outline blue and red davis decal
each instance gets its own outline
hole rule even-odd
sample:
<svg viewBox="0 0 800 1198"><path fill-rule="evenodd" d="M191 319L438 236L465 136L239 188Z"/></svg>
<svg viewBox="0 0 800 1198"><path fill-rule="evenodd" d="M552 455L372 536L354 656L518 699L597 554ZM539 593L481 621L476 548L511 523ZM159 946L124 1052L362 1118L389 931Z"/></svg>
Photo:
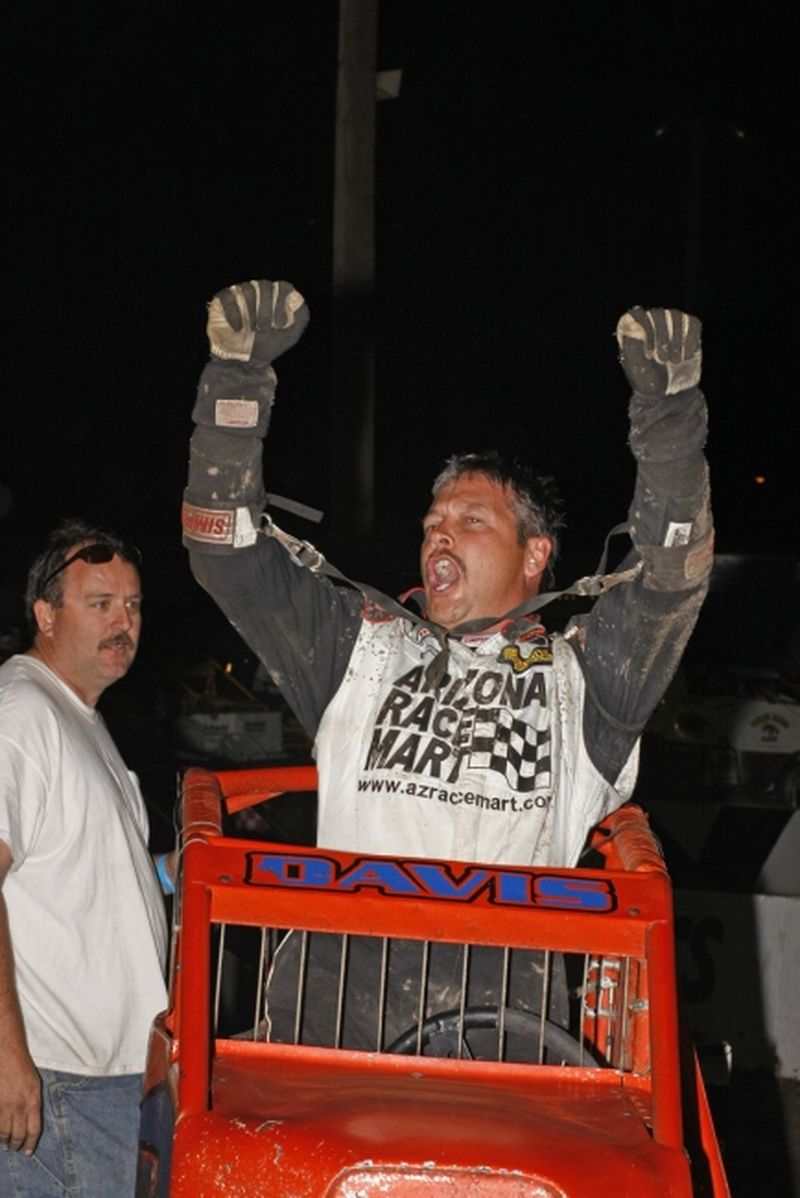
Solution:
<svg viewBox="0 0 800 1198"><path fill-rule="evenodd" d="M515 907L533 907L603 913L612 911L617 904L613 885L605 879L582 878L483 866L468 866L458 873L447 864L414 860L389 860L381 858L358 858L345 867L335 858L295 853L253 852L247 854L246 880L249 884L277 888L349 893L367 890L392 898L434 899L468 904L483 895L493 904Z"/></svg>

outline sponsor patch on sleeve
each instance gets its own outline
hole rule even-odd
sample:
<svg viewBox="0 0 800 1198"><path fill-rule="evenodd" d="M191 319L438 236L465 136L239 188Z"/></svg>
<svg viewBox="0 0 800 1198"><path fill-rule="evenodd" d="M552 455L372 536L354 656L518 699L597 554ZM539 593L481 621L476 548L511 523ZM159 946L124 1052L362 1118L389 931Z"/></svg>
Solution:
<svg viewBox="0 0 800 1198"><path fill-rule="evenodd" d="M689 543L692 527L691 522L677 522L671 521L668 526L664 541L664 547L671 548L684 546Z"/></svg>
<svg viewBox="0 0 800 1198"><path fill-rule="evenodd" d="M200 542L218 544L233 544L235 527L235 512L231 510L207 509L186 502L182 504L181 518L182 528L186 535L192 539Z"/></svg>
<svg viewBox="0 0 800 1198"><path fill-rule="evenodd" d="M217 399L215 405L215 422L218 427L239 428L254 428L258 425L259 409L258 400L236 397Z"/></svg>

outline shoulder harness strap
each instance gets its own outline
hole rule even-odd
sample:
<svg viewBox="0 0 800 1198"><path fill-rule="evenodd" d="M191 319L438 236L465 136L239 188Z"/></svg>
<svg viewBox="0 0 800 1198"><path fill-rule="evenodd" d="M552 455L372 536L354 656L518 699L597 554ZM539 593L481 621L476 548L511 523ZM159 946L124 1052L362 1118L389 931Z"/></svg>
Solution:
<svg viewBox="0 0 800 1198"><path fill-rule="evenodd" d="M274 537L286 550L296 565L323 574L363 593L383 609L430 630L440 644L440 651L426 668L426 681L430 687L437 688L446 672L448 658L447 639L478 634L504 621L513 626L519 619L536 612L555 600L565 596L597 596L620 584L632 581L641 573L644 564L639 559L632 568L606 574L609 544L612 537L628 531L627 523L615 526L606 537L601 558L596 573L580 578L566 588L534 595L504 614L469 621L448 630L407 608L370 585L351 580L327 560L324 555L309 542L286 532L277 525L268 514L263 513L259 530L262 535ZM268 496L268 502L312 519L320 520L322 513L278 496Z"/></svg>

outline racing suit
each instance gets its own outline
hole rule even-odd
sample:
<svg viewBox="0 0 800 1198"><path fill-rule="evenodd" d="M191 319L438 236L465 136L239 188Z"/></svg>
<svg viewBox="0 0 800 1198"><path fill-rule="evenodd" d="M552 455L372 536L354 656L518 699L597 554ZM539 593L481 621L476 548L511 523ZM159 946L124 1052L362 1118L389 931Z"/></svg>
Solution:
<svg viewBox="0 0 800 1198"><path fill-rule="evenodd" d="M461 639L299 564L269 530L243 537L226 531L266 503L259 460L265 421L248 437L241 428L198 427L193 439L183 524L193 572L260 659L313 741L319 773L318 844L333 849L522 865L574 866L591 827L630 797L635 781L639 735L678 665L708 586L713 541L705 458L706 408L700 388L693 384L675 393L634 393L630 403L630 443L638 468L627 525L633 548L622 568L633 567L634 577L602 594L589 613L573 619L564 634L548 635L536 621L514 621L487 634ZM273 368L264 362L213 359L202 374L197 407L240 410L245 398L263 392ZM447 670L434 681L426 665L446 644Z"/></svg>

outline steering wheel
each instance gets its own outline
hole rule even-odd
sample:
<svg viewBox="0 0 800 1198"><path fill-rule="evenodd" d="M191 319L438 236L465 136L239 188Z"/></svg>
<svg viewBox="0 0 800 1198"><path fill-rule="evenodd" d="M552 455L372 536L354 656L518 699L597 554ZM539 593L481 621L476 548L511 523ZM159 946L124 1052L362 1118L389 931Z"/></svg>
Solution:
<svg viewBox="0 0 800 1198"><path fill-rule="evenodd" d="M461 1058L475 1058L467 1040L467 1033L476 1030L498 1030L500 1023L500 1008L492 1006L466 1007L463 1013L459 1010L437 1013L427 1018L420 1029L414 1026L406 1030L383 1051L390 1053L412 1055L416 1053L418 1044L422 1051L435 1040L441 1040L443 1044L437 1045L437 1055L455 1057L458 1051L459 1026L462 1026L461 1047ZM594 1065L596 1061L590 1050L566 1030L535 1012L505 1007L504 1016L504 1031L523 1037L537 1051L543 1035L545 1062L571 1065Z"/></svg>

